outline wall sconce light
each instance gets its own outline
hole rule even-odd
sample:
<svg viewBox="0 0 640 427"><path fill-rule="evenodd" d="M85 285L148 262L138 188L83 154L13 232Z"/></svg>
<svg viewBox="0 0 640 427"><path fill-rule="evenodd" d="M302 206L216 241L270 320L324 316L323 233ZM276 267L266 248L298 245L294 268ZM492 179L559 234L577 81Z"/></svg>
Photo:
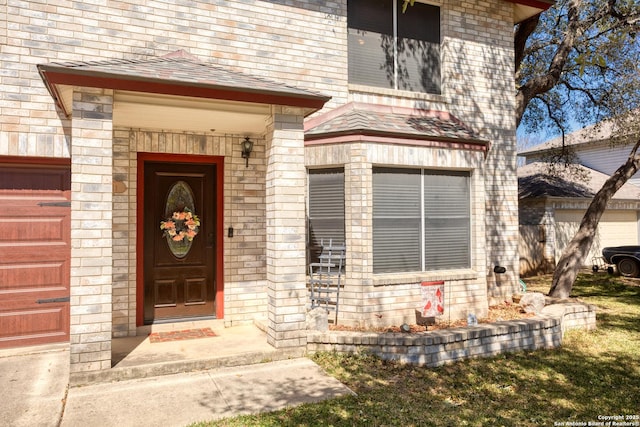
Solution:
<svg viewBox="0 0 640 427"><path fill-rule="evenodd" d="M248 138L250 137L245 137L245 140L241 142L242 148L242 158L246 158L246 167L248 167L249 158L251 153L253 149L253 142Z"/></svg>

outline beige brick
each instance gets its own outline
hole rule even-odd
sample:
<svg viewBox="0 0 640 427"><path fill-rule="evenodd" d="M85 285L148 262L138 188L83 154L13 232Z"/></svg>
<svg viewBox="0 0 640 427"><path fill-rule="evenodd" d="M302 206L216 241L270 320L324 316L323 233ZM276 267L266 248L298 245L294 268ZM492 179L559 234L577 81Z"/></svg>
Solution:
<svg viewBox="0 0 640 427"><path fill-rule="evenodd" d="M304 300L305 248L305 166L345 165L346 199L353 208L346 213L348 267L344 295L348 296L340 311L355 322L372 321L361 309L366 293L376 292L372 270L371 164L426 165L474 169L474 277L460 277L456 272L442 274L455 298L454 307L459 314L468 302L463 295L483 301L486 286L493 297L504 297L510 286L497 286L489 264L497 259L512 272L517 271L517 189L515 183L515 124L512 118L513 91L512 5L507 2L471 1L442 3L443 94L439 96L352 89L347 84L346 2L271 2L258 0L249 7L240 2L196 2L177 6L163 3L136 11L114 2L99 5L87 2L81 11L68 1L55 6L33 1L24 4L30 15L8 14L0 23L0 42L3 46L1 88L12 97L0 102L0 155L73 158L73 216L72 295L96 295L97 308L103 295L118 296L113 320L100 320L100 327L110 331L113 322L126 322L129 334L135 333L136 267L137 153L141 151L224 156L224 230L233 225L236 235L225 239L225 296L245 296L226 300L230 322L251 317L252 301L265 305L268 285L279 298L290 280L301 299L278 299L278 303L295 305ZM112 92L94 88L76 88L73 122L59 115L36 70L35 63L158 56L181 48L213 63L332 96L326 110L352 101L411 107L418 103L429 109L450 111L494 144L487 158L460 152L358 143L304 149L301 144L305 110L295 107L273 106L274 119L265 135L256 136L249 169L240 155L241 135L217 135L167 131L112 128ZM408 315L418 294L406 282L389 284L397 293L385 293L381 305ZM105 368L110 361L85 362L75 358L73 372ZM25 27L43 27L46 22L48 38L35 40ZM124 182L127 192L112 196L113 180ZM494 216L485 213L487 206L501 206ZM304 339L285 339L289 345L302 345ZM513 272L504 282L517 283L517 275ZM72 315L72 322L77 324L83 316ZM236 26L233 20L256 25ZM500 240L487 238L499 234Z"/></svg>

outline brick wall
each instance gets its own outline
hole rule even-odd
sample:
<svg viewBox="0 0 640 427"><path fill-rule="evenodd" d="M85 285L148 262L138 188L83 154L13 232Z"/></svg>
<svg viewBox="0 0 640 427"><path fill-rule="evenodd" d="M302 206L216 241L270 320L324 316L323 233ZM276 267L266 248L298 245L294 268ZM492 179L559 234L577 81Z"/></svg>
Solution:
<svg viewBox="0 0 640 427"><path fill-rule="evenodd" d="M415 311L421 304L420 285L422 281L445 280L445 314L453 319L464 318L469 310L480 316L485 316L488 310L485 275L485 193L483 172L483 153L427 147L419 147L389 144L354 142L349 143L308 146L305 153L305 164L309 167L328 167L335 165L345 165L345 199L346 267L344 287L340 294L339 322L353 326L373 326L416 322ZM373 274L373 242L372 165L385 165L420 168L450 168L471 170L472 215L471 240L473 244L471 254L472 264L471 269L403 274Z"/></svg>
<svg viewBox="0 0 640 427"><path fill-rule="evenodd" d="M512 6L509 2L494 2L489 0L469 2L443 1L441 5L442 67L442 95L419 94L350 85L349 101L377 103L407 107L449 111L468 125L483 138L491 141L491 149L477 172L483 175L485 198L484 211L486 238L474 241L476 253L484 253L484 264L478 271L486 284L489 303L496 303L510 299L511 295L517 292L519 263L518 254L518 201L516 169L515 106L513 68L513 39ZM492 271L495 265L506 266L506 274L497 275ZM440 166L448 166L447 158L443 155Z"/></svg>
<svg viewBox="0 0 640 427"><path fill-rule="evenodd" d="M512 5L508 2L485 1L451 2L443 22L445 66L444 92L450 96L449 110L491 142L492 146L484 163L485 192L486 196L486 241L482 242L486 251L486 265L484 271L486 278L490 303L504 301L517 291L518 279L518 201L516 167L515 107L513 67L514 62L513 45ZM507 267L506 274L498 275L493 273L493 267L498 264Z"/></svg>
<svg viewBox="0 0 640 427"><path fill-rule="evenodd" d="M346 353L360 353L373 354L384 360L434 367L469 358L488 357L508 352L554 348L561 346L565 332L572 329L596 329L596 312L593 306L575 303L547 305L541 315L535 318L499 322L469 327L463 327L420 333L325 332L309 331L307 349L310 354L321 351L334 351Z"/></svg>
<svg viewBox="0 0 640 427"><path fill-rule="evenodd" d="M490 299L507 297L517 284L517 185L515 177L515 130L513 89L512 6L509 2L447 0L442 2L443 74L442 95L437 96L349 87L347 77L346 1L290 1L216 2L196 1L183 4L160 0L143 4L134 0L108 3L58 1L54 3L8 0L0 5L0 140L0 155L60 157L73 157L76 134L69 118L61 117L35 68L40 63L120 58L145 58L183 49L205 61L323 93L332 97L326 108L332 108L351 100L450 111L493 144L487 159L473 160L474 178L474 261L475 276L451 279L451 295L470 295L484 306L488 286ZM225 229L233 225L237 237L225 240L225 272L227 313L231 322L249 320L259 305L240 296L246 292L262 299L267 294L266 237L260 230L268 229L265 180L267 168L264 151L265 141L258 142L248 171L239 155L239 136L116 129L113 135L114 169L107 179L125 183L113 196L113 281L114 335L132 335L135 324L135 243L132 239L136 192L135 155L138 151L222 155L225 161L225 202L225 218L244 218L241 222L225 220ZM370 210L371 160L363 159L371 146L352 146L347 155L364 160L360 164L344 160L347 182L346 195L353 205L346 226L353 239L347 255L353 281L363 284L344 292L344 318L363 319L363 310L355 304L391 284L373 283L370 257ZM454 165L456 153L419 152L426 165ZM423 277L403 279L399 304L413 305L410 287ZM507 266L507 274L498 278L491 272L495 263ZM460 309L469 301L456 297ZM78 234L87 224L76 222ZM300 165L290 165L297 174Z"/></svg>
<svg viewBox="0 0 640 427"><path fill-rule="evenodd" d="M344 1L328 2L291 1L287 2L255 1L250 3L229 1L194 1L186 3L158 0L151 3L129 0L114 2L75 2L64 0L54 2L5 0L0 6L0 83L4 95L0 100L0 155L70 157L70 121L59 116L36 68L40 63L110 59L142 59L183 49L205 61L331 95L331 105L343 104L346 99L346 5Z"/></svg>
<svg viewBox="0 0 640 427"><path fill-rule="evenodd" d="M267 339L270 344L277 348L306 346L306 318L305 303L307 299L305 257L306 250L305 233L305 184L303 115L301 111L274 106L272 120L268 125L267 143L266 204L266 232L267 238L266 253L268 261L266 272L268 313L267 326Z"/></svg>
<svg viewBox="0 0 640 427"><path fill-rule="evenodd" d="M240 154L243 136L233 135L196 134L183 132L175 133L158 130L138 130L118 128L114 130L114 156L113 179L123 184L123 190L113 195L113 251L114 255L113 282L113 326L114 336L136 335L136 274L137 156L138 152L224 156L224 231L233 226L235 235L230 239L225 232L224 249L225 323L229 325L252 321L255 317L266 317L266 285L264 280L266 275L265 194L265 140L254 138L254 147L248 168Z"/></svg>
<svg viewBox="0 0 640 427"><path fill-rule="evenodd" d="M72 143L71 120L59 114L36 69L39 63L127 58L138 59L163 55L182 48L204 61L331 95L333 106L346 101L346 3L294 1L285 3L258 1L250 3L197 1L179 5L172 1L156 1L152 3L129 1L105 3L60 1L53 4L32 1L20 2L8 0L0 3L0 79L0 155L55 157L71 157ZM136 195L136 155L137 151L217 155L225 156L225 228L234 227L234 238L225 238L225 321L230 324L266 316L265 145L259 138L254 148L250 168L246 168L240 154L240 136L198 135L168 131L116 129L113 134L114 156L113 180L118 183L113 196L113 335L118 336L135 335L136 287L135 229ZM81 234L84 223L75 222L76 232Z"/></svg>

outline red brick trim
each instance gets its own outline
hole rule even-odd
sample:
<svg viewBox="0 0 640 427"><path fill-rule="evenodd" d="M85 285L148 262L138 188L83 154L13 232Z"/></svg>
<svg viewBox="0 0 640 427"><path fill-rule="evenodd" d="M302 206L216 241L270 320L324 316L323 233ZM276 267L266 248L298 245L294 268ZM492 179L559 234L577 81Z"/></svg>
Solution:
<svg viewBox="0 0 640 427"><path fill-rule="evenodd" d="M457 149L472 151L488 152L490 146L489 142L483 141L468 141L452 139L448 140L444 139L438 140L432 137L426 138L421 138L418 136L411 138L405 134L401 136L391 135L381 135L369 134L365 132L355 132L353 133L338 135L324 135L320 138L316 139L309 139L305 140L305 147L320 145L352 143L357 142L382 143L388 144L407 145L438 148Z"/></svg>
<svg viewBox="0 0 640 427"><path fill-rule="evenodd" d="M57 70L44 66L40 66L40 73L53 98L61 109L63 109L57 85L82 86L88 87L172 95L221 100L226 100L279 105L308 108L318 110L322 108L329 97L287 93L249 88L232 88L215 85L210 85L151 79L117 77L108 74L90 73L63 69ZM70 112L64 111L68 116Z"/></svg>

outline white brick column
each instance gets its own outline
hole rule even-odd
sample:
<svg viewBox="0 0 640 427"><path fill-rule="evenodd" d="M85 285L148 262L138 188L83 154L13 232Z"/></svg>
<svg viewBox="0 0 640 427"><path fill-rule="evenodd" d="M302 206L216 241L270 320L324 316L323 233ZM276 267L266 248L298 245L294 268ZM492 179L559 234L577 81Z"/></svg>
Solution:
<svg viewBox="0 0 640 427"><path fill-rule="evenodd" d="M112 90L83 89L74 93L71 148L72 175L71 252L70 312L71 316L70 337L71 373L107 369L111 368L112 292L112 148L112 111L113 101Z"/></svg>
<svg viewBox="0 0 640 427"><path fill-rule="evenodd" d="M364 326L368 321L363 305L366 300L366 295L373 283L373 233L372 166L367 156L367 145L359 143L353 143L349 151L350 163L345 164L345 223L346 245L346 279L340 295L339 320L348 325L359 326Z"/></svg>
<svg viewBox="0 0 640 427"><path fill-rule="evenodd" d="M268 311L268 342L276 348L306 346L305 322L306 318L305 304L307 296L305 266L305 182L303 118L301 112L288 111L285 115L280 107L275 107L271 123L268 123L266 160L267 164L266 181L266 248Z"/></svg>

